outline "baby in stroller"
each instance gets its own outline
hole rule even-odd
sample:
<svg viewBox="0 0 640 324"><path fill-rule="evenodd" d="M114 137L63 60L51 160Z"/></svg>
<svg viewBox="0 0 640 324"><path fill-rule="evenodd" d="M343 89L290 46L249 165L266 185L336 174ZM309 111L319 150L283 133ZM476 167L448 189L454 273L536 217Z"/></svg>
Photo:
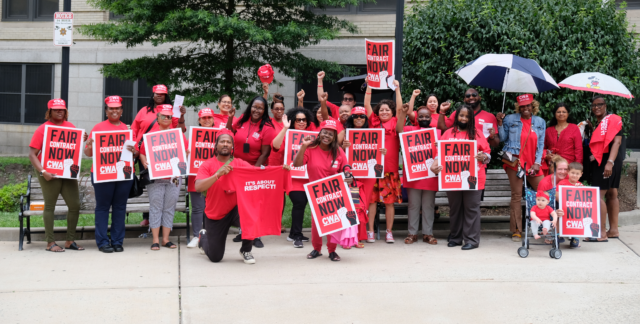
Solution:
<svg viewBox="0 0 640 324"><path fill-rule="evenodd" d="M531 220L530 225L532 233L535 239L539 239L538 229L541 224L542 226L542 231L543 235L547 235L551 227L557 228L557 220L558 218L556 213L549 205L549 195L545 192L536 192L536 204L531 208L530 213ZM545 239L545 243L550 244L553 242L549 239Z"/></svg>

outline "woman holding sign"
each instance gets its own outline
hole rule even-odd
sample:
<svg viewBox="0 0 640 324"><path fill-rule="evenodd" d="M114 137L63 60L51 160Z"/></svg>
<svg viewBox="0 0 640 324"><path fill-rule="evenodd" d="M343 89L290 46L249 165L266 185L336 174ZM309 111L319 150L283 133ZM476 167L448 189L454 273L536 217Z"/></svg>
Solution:
<svg viewBox="0 0 640 324"><path fill-rule="evenodd" d="M271 145L271 153L269 159L269 165L284 165L284 144L287 131L293 122L294 129L312 131L316 129L312 122L313 118L309 110L299 107L290 109L282 119L283 127L273 141ZM303 242L308 242L310 239L302 235L304 213L308 202L306 194L303 186L310 181L305 179L292 178L292 189L289 193L289 197L292 202L292 209L291 213L292 221L290 233L287 240L292 241L295 248L303 248Z"/></svg>
<svg viewBox="0 0 640 324"><path fill-rule="evenodd" d="M456 110L456 118L452 127L443 134L440 140L474 140L477 142L478 152L475 157L479 167L477 180L472 177L467 178L469 182L477 182L477 190L447 191L450 209L450 230L451 230L448 247L452 247L463 245L461 250L470 250L478 247L480 239L480 225L481 211L480 209L482 190L485 186L486 178L486 172L483 170L490 161L490 157L491 149L483 134L477 131L475 124L474 110L468 105L464 104ZM438 164L438 160L436 160L430 169L437 174L441 172L443 167Z"/></svg>
<svg viewBox="0 0 640 324"><path fill-rule="evenodd" d="M502 113L496 114L500 140L505 143L502 157L503 167L507 174L511 186L510 224L513 242L521 242L522 213L521 204L522 199L523 177L527 175L527 183L531 184L534 191L543 177L541 166L545 138L546 122L540 117L536 116L539 111L539 102L533 99L533 95L527 94L517 97L515 108L516 113L506 116Z"/></svg>
<svg viewBox="0 0 640 324"><path fill-rule="evenodd" d="M153 243L150 250L160 250L160 243L159 238L160 228L162 225L162 245L173 250L178 246L169 241L169 235L173 225L176 203L177 205L182 180L181 176L176 178L155 179L153 183L147 186L150 204L150 226L153 237ZM157 115L157 122L159 129L150 133L172 129L173 106L168 105L160 105L161 110ZM149 168L148 160L146 156L147 153L144 141L140 149L140 160L145 168ZM184 147L188 147L188 143L186 137L182 133L182 138L184 142ZM187 157L190 152L187 150Z"/></svg>
<svg viewBox="0 0 640 324"><path fill-rule="evenodd" d="M29 145L30 149L29 158L31 163L38 174L38 179L41 186L44 199L44 206L43 219L45 230L45 238L47 242L47 251L56 252L63 252L67 249L78 250L83 250L85 249L74 242L76 228L79 216L80 205L78 184L77 180L71 179L63 179L57 178L57 174L47 172L41 163L41 154L44 149L44 146L49 143L44 143L45 127L48 125L75 128L73 124L67 121L68 117L68 112L65 101L61 99L53 99L48 102L48 109L45 115L46 122L39 126L32 137L31 141ZM65 248L58 246L54 240L54 213L57 200L59 195L61 194L68 208L67 219L67 235Z"/></svg>
<svg viewBox="0 0 640 324"><path fill-rule="evenodd" d="M309 137L304 138L300 149L296 155L293 165L295 167L300 167L306 164L310 183L341 172L348 161L345 154L339 147L337 140L337 122L333 120L326 120L320 126L320 132L315 140ZM314 259L321 256L322 240L318 233L318 230L314 222L312 225L312 243L314 250L306 256L309 259ZM329 253L329 258L333 261L340 261L341 259L335 251L337 244L331 243L329 238L327 238L327 246ZM353 181L348 177L345 181L349 184Z"/></svg>
<svg viewBox="0 0 640 324"><path fill-rule="evenodd" d="M94 188L96 201L95 214L95 233L96 243L100 251L105 253L124 252L123 243L125 232L126 205L131 187L133 183L132 176L135 172L131 165L127 166L125 161L120 161L120 154L114 154L117 160L115 173L124 175L121 180L109 180L109 182L94 182L95 175L92 171L92 183ZM123 112L122 103L122 98L118 96L110 96L105 99L105 111L108 119L96 125L90 133L84 149L85 156L93 157L93 149L94 143L93 136L94 132L123 131L129 133L127 126L119 120ZM122 138L130 139L127 137L114 135L116 141L114 147L122 147L132 153L133 158L137 158L139 154L134 145L126 145L120 143ZM94 165L99 163L98 159L102 158L102 153L97 151L94 160ZM112 216L110 238L107 234L110 212ZM112 171L107 166L103 166L107 171ZM115 140L113 138L107 138L107 142Z"/></svg>
<svg viewBox="0 0 640 324"><path fill-rule="evenodd" d="M372 89L367 86L364 103L372 128L385 128L384 145L388 153L384 157L384 178L378 179L374 185L370 200L369 215L375 215L377 202L382 202L385 204L386 230L386 243L395 243L392 232L395 214L394 203L402 203L401 182L398 174L399 166L399 154L400 146L398 134L396 129L398 121L396 114L396 107L402 107L402 99L398 80L394 80L395 91L396 95L396 102L388 99L381 100L376 106L372 108L371 101ZM370 228L372 229L374 217L370 217Z"/></svg>

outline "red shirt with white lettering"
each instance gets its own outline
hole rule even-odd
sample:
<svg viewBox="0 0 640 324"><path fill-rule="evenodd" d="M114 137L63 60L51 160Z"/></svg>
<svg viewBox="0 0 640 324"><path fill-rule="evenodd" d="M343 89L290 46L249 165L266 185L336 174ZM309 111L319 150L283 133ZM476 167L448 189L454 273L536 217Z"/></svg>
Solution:
<svg viewBox="0 0 640 324"><path fill-rule="evenodd" d="M490 156L491 149L487 141L484 137L482 133L476 130L477 151L478 153L483 152ZM454 139L465 140L469 140L468 136L468 132L462 132L458 131L454 136L453 132L453 128L449 128L441 137L440 140L450 140ZM478 168L478 185L477 189L481 190L485 188L486 176L486 164L481 162L477 162Z"/></svg>
<svg viewBox="0 0 640 324"><path fill-rule="evenodd" d="M398 121L395 116L386 122L382 122L376 114L373 113L369 116L371 128L381 128L385 129L384 142L384 146L387 150L387 154L384 157L384 172L387 173L392 172L398 175L399 165L399 154L400 146L399 137L396 130L396 125Z"/></svg>
<svg viewBox="0 0 640 324"><path fill-rule="evenodd" d="M214 114L213 113L214 123L213 127L216 128L226 127L226 126L229 116L230 115ZM233 122L231 123L236 123L239 119L240 118L234 117L233 118Z"/></svg>
<svg viewBox="0 0 640 324"><path fill-rule="evenodd" d="M29 147L31 147L40 150L37 156L38 160L40 160L42 149L43 151L44 140L45 126L49 125L54 126L67 127L72 128L76 128L73 124L67 121L63 121L61 125L57 125L51 121L47 121L38 127L34 133L30 142Z"/></svg>
<svg viewBox="0 0 640 324"><path fill-rule="evenodd" d="M232 179L227 175L222 175L207 191L205 202L205 214L209 219L216 220L222 219L227 214L237 205L237 198ZM204 162L197 173L196 180L204 180L214 175L224 164L214 157ZM249 168L253 166L238 158L234 158L229 164L232 168L241 167L245 167Z"/></svg>
<svg viewBox="0 0 640 324"><path fill-rule="evenodd" d="M531 208L531 212L535 212L537 217L542 221L546 221L544 220L550 221L550 216L553 211L554 213L554 211L551 207L547 205L544 209L540 209L537 205L535 205Z"/></svg>
<svg viewBox="0 0 640 324"><path fill-rule="evenodd" d="M403 187L407 188L434 191L438 191L438 177L431 178L418 180L414 181L408 181L405 172L403 172L402 181ZM406 132L418 130L423 129L419 126L405 126L403 131ZM441 136L441 131L437 129L439 139ZM432 122L433 125L433 119Z"/></svg>
<svg viewBox="0 0 640 324"><path fill-rule="evenodd" d="M276 135L273 127L267 124L266 123L260 131L260 122L256 123L252 123L250 120L241 125L239 122L233 124L233 127L236 132L234 138L234 157L241 158L251 165L255 165L261 154L262 146L265 145L270 145ZM245 143L249 143L249 152L245 154L243 148ZM263 162L267 163L268 159Z"/></svg>
<svg viewBox="0 0 640 324"><path fill-rule="evenodd" d="M312 182L318 180L343 172L343 168L347 163L347 158L344 152L340 149L338 149L335 161L332 162L333 159L331 150L323 151L319 145L315 147L309 147L305 150L303 164L307 164L307 170L309 178L308 182Z"/></svg>
<svg viewBox="0 0 640 324"><path fill-rule="evenodd" d="M481 110L473 115L475 116L476 131L483 135L483 123L491 123L496 135L498 134L497 120L494 115L483 110ZM456 117L457 110L448 117L445 117L445 123L447 128L451 128Z"/></svg>

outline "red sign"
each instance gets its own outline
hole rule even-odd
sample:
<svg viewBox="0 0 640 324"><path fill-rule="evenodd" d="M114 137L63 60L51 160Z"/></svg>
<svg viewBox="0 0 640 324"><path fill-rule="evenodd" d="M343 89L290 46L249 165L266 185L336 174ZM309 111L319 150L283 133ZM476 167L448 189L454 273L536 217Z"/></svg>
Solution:
<svg viewBox="0 0 640 324"><path fill-rule="evenodd" d="M352 174L357 178L384 178L384 159L379 149L384 147L384 129L347 129L346 134L348 141L352 144L347 148L346 153Z"/></svg>
<svg viewBox="0 0 640 324"><path fill-rule="evenodd" d="M186 155L182 133L180 129L169 129L171 130L160 131L143 135L146 156L149 166L150 179L159 179L171 177L177 177L182 175L186 175L187 171Z"/></svg>
<svg viewBox="0 0 640 324"><path fill-rule="evenodd" d="M395 44L394 40L386 41L374 41L366 39L365 38L366 46L367 78L367 83L371 88L378 89L389 89L388 85L388 78L394 76L395 70L394 66Z"/></svg>
<svg viewBox="0 0 640 324"><path fill-rule="evenodd" d="M356 212L349 189L344 181L344 173L338 173L338 174L305 184L304 187L310 206L314 223L318 230L319 236L324 236L359 224L358 218Z"/></svg>
<svg viewBox="0 0 640 324"><path fill-rule="evenodd" d="M189 132L189 151L190 149L188 168L187 174L196 176L200 166L207 160L214 157L215 142L217 137L217 133L221 128L201 127L195 127L191 126Z"/></svg>
<svg viewBox="0 0 640 324"><path fill-rule="evenodd" d="M120 161L121 154L126 140L133 140L132 130L120 131L100 131L91 133L94 141L93 148L93 179L94 183L118 181L131 180L134 171L133 166L133 162L126 161Z"/></svg>
<svg viewBox="0 0 640 324"><path fill-rule="evenodd" d="M400 140L404 165L403 171L406 175L408 181L414 181L422 179L437 177L437 175L430 170L435 158L439 155L436 142L438 140L437 136L438 132L435 128L427 128L414 131L404 132L400 134Z"/></svg>
<svg viewBox="0 0 640 324"><path fill-rule="evenodd" d="M314 140L317 136L318 132L299 130L289 129L286 133L285 143L284 164L291 166L291 177L294 178L304 179L308 179L307 168L306 164L301 167L293 167L293 161L295 157L301 146L303 138L307 136L311 136Z"/></svg>
<svg viewBox="0 0 640 324"><path fill-rule="evenodd" d="M477 190L478 178L478 169L477 162L475 158L477 154L477 144L475 140L440 140L438 144L439 157L438 162L443 168L439 175L438 183L440 191Z"/></svg>
<svg viewBox="0 0 640 324"><path fill-rule="evenodd" d="M581 186L577 187L571 186L559 186L559 199L560 209L564 211L564 216L559 220L560 236L600 238L601 221L600 214L600 200L599 187L591 187Z"/></svg>
<svg viewBox="0 0 640 324"><path fill-rule="evenodd" d="M78 175L81 163L81 152L84 133L83 129L46 125L43 142L44 146L41 156L41 163L43 168L48 172L54 174L59 178L74 179L78 179Z"/></svg>

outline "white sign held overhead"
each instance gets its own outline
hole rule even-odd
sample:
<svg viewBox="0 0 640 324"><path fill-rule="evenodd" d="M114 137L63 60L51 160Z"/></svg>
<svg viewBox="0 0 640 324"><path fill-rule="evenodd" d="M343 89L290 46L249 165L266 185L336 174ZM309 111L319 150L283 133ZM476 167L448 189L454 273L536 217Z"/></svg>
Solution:
<svg viewBox="0 0 640 324"><path fill-rule="evenodd" d="M54 46L72 46L73 42L73 12L56 12L54 15Z"/></svg>

